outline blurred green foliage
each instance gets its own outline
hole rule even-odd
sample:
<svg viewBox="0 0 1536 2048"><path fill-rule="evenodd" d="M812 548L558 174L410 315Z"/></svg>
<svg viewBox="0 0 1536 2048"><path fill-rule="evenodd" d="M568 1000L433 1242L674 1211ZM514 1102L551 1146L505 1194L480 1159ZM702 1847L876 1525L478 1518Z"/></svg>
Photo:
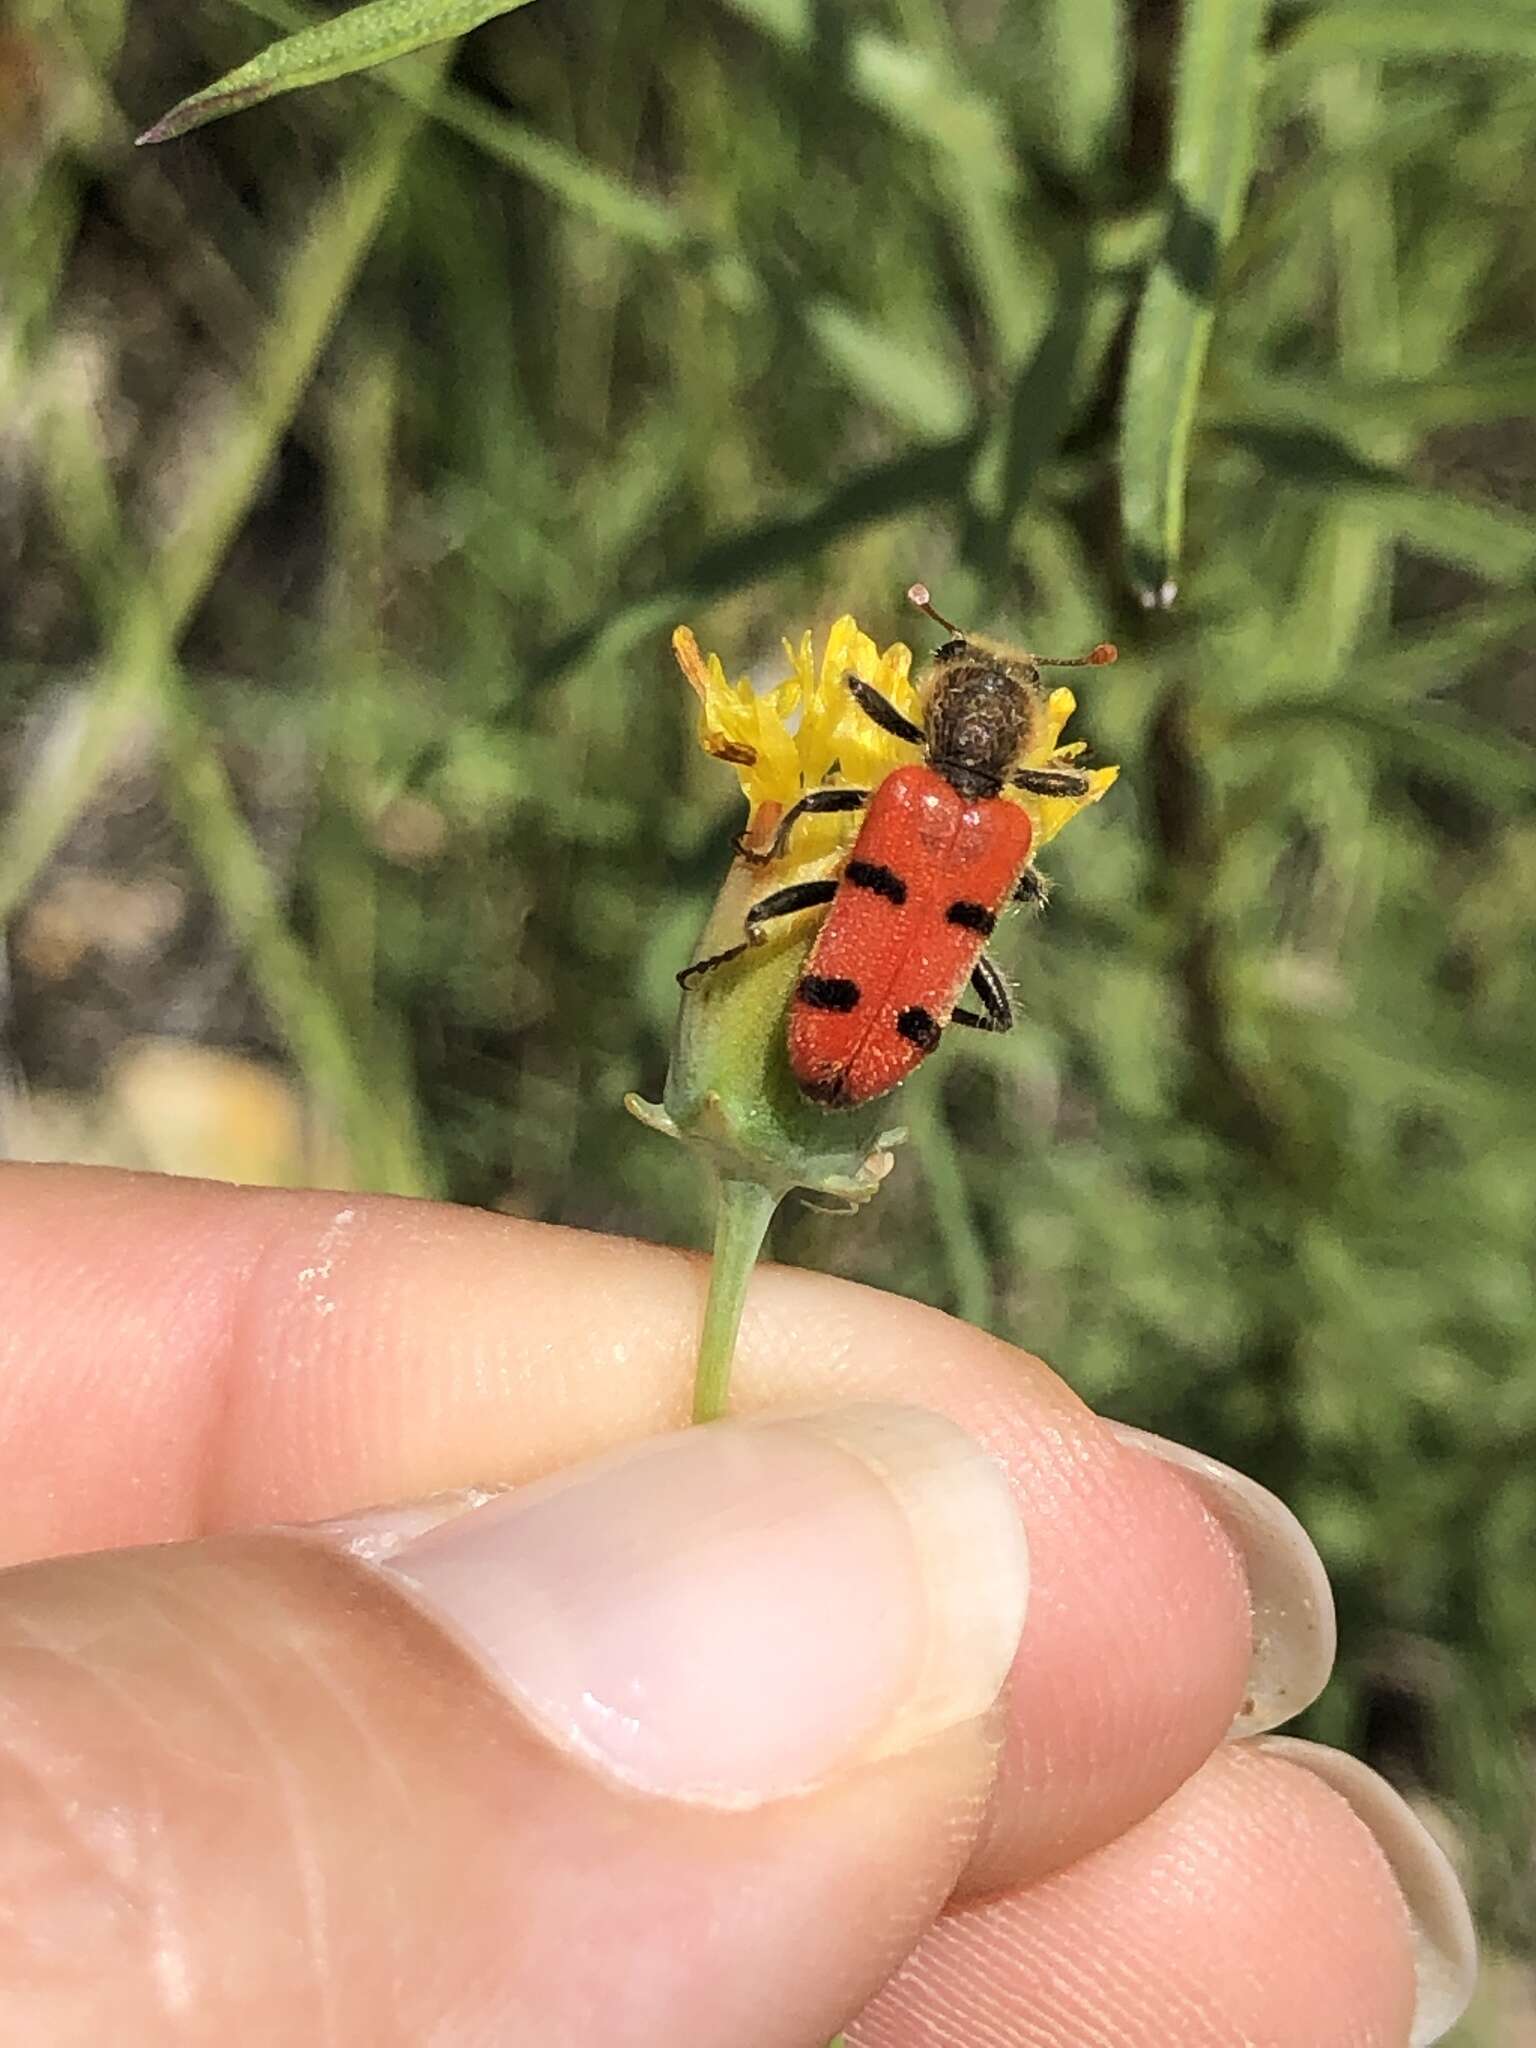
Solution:
<svg viewBox="0 0 1536 2048"><path fill-rule="evenodd" d="M658 1092L683 962L738 825L729 773L699 756L665 637L682 618L738 672L846 609L879 639L928 641L899 595L920 574L953 617L1059 651L1115 637L1122 664L1083 682L1078 727L1124 778L1063 843L1048 920L1004 938L1023 1021L1009 1040L952 1045L907 1094L914 1141L880 1199L854 1221L787 1214L776 1251L945 1305L1037 1349L1108 1411L1188 1439L1275 1484L1318 1537L1342 1608L1340 1675L1308 1726L1438 1793L1467 1821L1484 1925L1517 1949L1536 1939L1528 1778L1536 1683L1536 1031L1536 427L1536 34L1521 7L1245 4L1249 52L1185 47L1172 6L1083 0L585 6L541 0L437 57L285 99L155 152L129 148L145 121L307 14L285 7L22 0L0 45L7 493L3 692L17 728L84 675L72 749L26 757L0 852L0 901L15 915L89 810L126 732L150 727L169 804L263 1000L272 1039L343 1125L360 1180L672 1240L703 1241L704 1193L684 1156L622 1116L623 1090ZM264 858L225 762L299 739L307 772L304 832L281 875ZM1187 464L1182 565L1127 550L1121 512L1172 548ZM1190 0L1185 33L1218 34L1227 10ZM1142 605L1164 574L1181 584L1172 610Z"/></svg>

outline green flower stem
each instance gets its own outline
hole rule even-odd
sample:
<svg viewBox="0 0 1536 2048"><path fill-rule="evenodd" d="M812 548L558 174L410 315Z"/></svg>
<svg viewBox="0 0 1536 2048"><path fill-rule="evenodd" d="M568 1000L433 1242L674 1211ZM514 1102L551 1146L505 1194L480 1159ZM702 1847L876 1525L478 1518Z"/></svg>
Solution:
<svg viewBox="0 0 1536 2048"><path fill-rule="evenodd" d="M709 1289L696 1364L692 1419L696 1424L717 1419L727 1412L731 1367L748 1284L779 1196L757 1181L721 1175Z"/></svg>
<svg viewBox="0 0 1536 2048"><path fill-rule="evenodd" d="M691 1146L710 1168L718 1191L718 1211L709 1289L696 1366L693 1421L712 1421L727 1412L731 1365L749 1278L777 1203L792 1189L806 1188L853 1209L873 1196L893 1164L891 1149L905 1133L885 1126L884 1102L833 1115L811 1103L800 1090L788 1064L784 1021L815 933L806 928L743 952L695 982L684 993L662 1104L628 1094L625 1106L648 1127ZM739 861L728 873L713 912L694 950L695 959L723 951L740 939L746 907L766 887L761 873Z"/></svg>

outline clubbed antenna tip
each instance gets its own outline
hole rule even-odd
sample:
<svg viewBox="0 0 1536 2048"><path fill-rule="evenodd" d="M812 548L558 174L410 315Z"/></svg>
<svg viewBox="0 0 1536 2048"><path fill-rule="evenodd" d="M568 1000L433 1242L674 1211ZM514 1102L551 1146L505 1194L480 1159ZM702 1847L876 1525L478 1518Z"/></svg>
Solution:
<svg viewBox="0 0 1536 2048"><path fill-rule="evenodd" d="M1112 664L1118 659L1117 649L1112 643L1102 642L1093 648L1087 655L1068 659L1047 657L1036 654L1029 657L1037 666L1046 667L1099 666Z"/></svg>
<svg viewBox="0 0 1536 2048"><path fill-rule="evenodd" d="M927 587L920 582L914 582L907 591L908 600L917 608L949 631L963 639L967 637L962 629L938 612L933 604Z"/></svg>

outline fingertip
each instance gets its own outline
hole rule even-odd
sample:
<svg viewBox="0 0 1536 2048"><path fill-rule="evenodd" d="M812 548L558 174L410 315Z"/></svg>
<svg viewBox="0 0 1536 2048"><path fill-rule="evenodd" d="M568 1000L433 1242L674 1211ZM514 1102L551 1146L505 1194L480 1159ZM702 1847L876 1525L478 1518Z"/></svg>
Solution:
<svg viewBox="0 0 1536 2048"><path fill-rule="evenodd" d="M1468 1901L1449 1858L1414 1809L1383 1777L1353 1755L1310 1742L1271 1736L1253 1746L1264 1756L1295 1768L1335 1794L1365 1831L1390 1872L1401 1899L1410 1932L1415 1990L1411 2048L1430 2048L1452 2028L1471 2002L1477 1978L1477 1939Z"/></svg>
<svg viewBox="0 0 1536 2048"><path fill-rule="evenodd" d="M1091 1852L1135 1824L1197 1771L1221 1742L1245 1695L1251 1647L1250 1604L1241 1562L1229 1537L1177 1474L1117 1444L1099 1419L1087 1415L1072 1437L1024 1447L1030 1470L1022 1479L1033 1566L1030 1622L1008 1689L1003 1770L987 1833L967 1874L966 1888L979 1893L1032 1880Z"/></svg>
<svg viewBox="0 0 1536 2048"><path fill-rule="evenodd" d="M1113 2041L1124 2048L1226 2048L1234 2041L1263 2041L1267 2048L1357 2048L1357 2043L1427 2043L1415 2020L1416 1980L1408 1918L1387 1865L1343 1799L1256 1743L1227 1744L1137 1827L1043 1882L964 1907L942 1920L850 2034L864 2048L910 2048L936 2040L964 2040L973 2048L1013 2048L1018 2013L1029 2014L1029 2041L1041 2048L1081 2048L1084 2041Z"/></svg>

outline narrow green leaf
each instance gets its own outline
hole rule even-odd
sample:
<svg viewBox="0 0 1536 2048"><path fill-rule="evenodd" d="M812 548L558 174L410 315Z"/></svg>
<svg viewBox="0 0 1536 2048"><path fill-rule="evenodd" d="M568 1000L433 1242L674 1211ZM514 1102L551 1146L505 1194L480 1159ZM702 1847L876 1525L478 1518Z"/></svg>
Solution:
<svg viewBox="0 0 1536 2048"><path fill-rule="evenodd" d="M489 156L533 180L553 197L624 239L655 250L675 251L694 237L694 231L679 209L629 184L546 135L463 91L448 90L437 97L434 110L438 122L476 144Z"/></svg>
<svg viewBox="0 0 1536 2048"><path fill-rule="evenodd" d="M810 47L814 34L814 20L810 0L726 0L734 11L784 47L798 52Z"/></svg>
<svg viewBox="0 0 1536 2048"><path fill-rule="evenodd" d="M162 676L169 673L177 641L216 571L304 391L393 192L419 117L412 107L389 108L344 166L335 196L322 207L288 265L250 369L250 404L230 416L217 459L200 466L187 492L176 525L161 545L151 574L138 582L107 639L81 742L55 774L12 806L0 839L0 925L5 923L99 786L126 731L145 714ZM427 59L429 72L442 60Z"/></svg>
<svg viewBox="0 0 1536 2048"><path fill-rule="evenodd" d="M1326 699L1288 698L1273 701L1233 725L1233 738L1251 738L1306 726L1346 732L1418 774L1434 778L1485 799L1517 800L1528 796L1536 778L1536 751L1452 709L1429 716L1421 706L1376 702L1364 703L1336 694Z"/></svg>
<svg viewBox="0 0 1536 2048"><path fill-rule="evenodd" d="M290 90L315 85L404 56L432 44L460 36L494 18L527 4L529 0L373 0L270 45L253 59L178 104L136 139L141 145L171 139L214 120Z"/></svg>
<svg viewBox="0 0 1536 2048"><path fill-rule="evenodd" d="M1239 292L1265 263L1274 262L1292 248L1310 220L1331 207L1338 185L1367 170L1380 176L1430 150L1444 149L1447 136L1457 134L1466 121L1465 73L1443 69L1431 90L1417 78L1415 94L1384 99L1379 120L1352 145L1307 151L1266 185L1245 217L1232 252L1230 286ZM1536 102L1528 76L1490 109L1478 108L1475 118L1480 135L1516 154L1525 149ZM1300 82L1310 84L1311 71Z"/></svg>
<svg viewBox="0 0 1536 2048"><path fill-rule="evenodd" d="M1019 173L1001 110L929 51L868 30L850 39L848 59L850 84L859 97L880 110L894 126L961 163L980 190L1010 193L1018 189Z"/></svg>
<svg viewBox="0 0 1536 2048"><path fill-rule="evenodd" d="M825 297L807 306L803 317L808 332L848 387L904 426L929 439L946 440L963 431L974 407L963 372L950 356L941 355L906 333L898 336L867 321L837 301Z"/></svg>
<svg viewBox="0 0 1536 2048"><path fill-rule="evenodd" d="M1128 69L1128 17L1119 0L1037 0L1034 8L1016 10L1020 40L1027 55L1032 86L1020 111L1044 138L1056 161L1077 177L1101 163L1123 122Z"/></svg>
<svg viewBox="0 0 1536 2048"><path fill-rule="evenodd" d="M660 251L705 249L706 239L677 207L621 179L550 137L470 92L447 87L431 90L412 76L413 66L387 73L384 82L409 103L429 112L436 123L467 139L491 157L534 182L560 202L623 239ZM738 256L718 235L707 241L713 261L703 272L731 302L752 288ZM292 33L308 26L303 11L286 0L237 0L245 11Z"/></svg>
<svg viewBox="0 0 1536 2048"><path fill-rule="evenodd" d="M1222 438L1256 458L1274 478L1326 494L1330 506L1350 504L1380 516L1397 538L1425 556L1453 563L1496 584L1523 584L1536 574L1536 518L1504 506L1482 504L1447 491L1410 482L1389 466L1373 463L1337 438L1317 429L1225 425Z"/></svg>
<svg viewBox="0 0 1536 2048"><path fill-rule="evenodd" d="M1236 225L1252 165L1260 48L1268 0L1187 0L1181 39L1174 116L1168 223L1139 311L1128 369L1121 432L1122 498L1128 569L1141 601L1148 606L1170 604L1176 593L1190 439L1214 314L1216 286L1222 257Z"/></svg>
<svg viewBox="0 0 1536 2048"><path fill-rule="evenodd" d="M1017 156L1003 109L976 85L959 63L953 40L938 8L924 6L921 42L896 42L872 30L849 36L846 57L846 83L852 94L925 149L950 222L954 246L962 252L984 314L993 353L1003 367L1012 370L1037 343L1043 326L1040 309L1049 291L1050 264L1034 227L1044 208L1032 178Z"/></svg>
<svg viewBox="0 0 1536 2048"><path fill-rule="evenodd" d="M1065 434L1071 414L1074 381L1082 354L1092 281L1087 252L1080 243L1063 248L1050 323L1038 345L1015 376L1006 415L983 458L983 467L994 449L998 457L996 501L977 546L978 564L993 602L1002 602L1014 529L1043 465Z"/></svg>
<svg viewBox="0 0 1536 2048"><path fill-rule="evenodd" d="M608 604L559 640L530 666L535 682L545 683L588 656L597 645L625 647L642 634L686 616L687 607L794 564L814 559L847 533L894 518L918 504L954 498L960 492L977 449L976 435L968 434L861 470L801 511L770 517L708 545L677 575L616 609Z"/></svg>
<svg viewBox="0 0 1536 2048"><path fill-rule="evenodd" d="M1225 424L1315 428L1362 447L1381 433L1421 436L1437 429L1530 416L1536 409L1536 354L1522 351L1491 358L1465 358L1454 367L1423 376L1316 378L1241 373L1224 381L1221 397L1213 399L1212 410Z"/></svg>
<svg viewBox="0 0 1536 2048"><path fill-rule="evenodd" d="M1269 79L1282 90L1301 83L1315 66L1347 58L1399 59L1460 57L1496 61L1536 62L1536 10L1504 0L1477 0L1477 4L1457 6L1445 0L1360 0L1360 4L1323 10L1309 16L1304 26L1274 54Z"/></svg>
<svg viewBox="0 0 1536 2048"><path fill-rule="evenodd" d="M1378 652L1360 658L1350 669L1342 688L1357 702L1414 702L1441 691L1476 664L1507 653L1511 641L1528 632L1536 618L1536 592L1525 590L1516 594L1466 606L1410 633L1400 628Z"/></svg>
<svg viewBox="0 0 1536 2048"><path fill-rule="evenodd" d="M1400 227L1391 175L1363 163L1354 176L1335 185L1326 215L1326 244L1332 277L1331 308L1339 371L1350 380L1398 379L1403 365L1399 255ZM1295 623L1314 645L1314 675L1329 683L1348 670L1359 646L1377 638L1388 627L1393 555L1391 528L1373 513L1346 505L1325 510L1306 538L1295 586ZM1382 129L1387 101L1377 65L1341 62L1317 73L1309 109L1326 152L1345 153ZM1353 439L1367 458L1391 468L1400 465L1409 451L1411 436L1373 420L1356 424Z"/></svg>
<svg viewBox="0 0 1536 2048"><path fill-rule="evenodd" d="M1473 502L1448 491L1408 485L1384 494L1366 493L1393 524L1399 539L1422 555L1455 564L1497 585L1525 585L1536 575L1536 518L1507 507Z"/></svg>

